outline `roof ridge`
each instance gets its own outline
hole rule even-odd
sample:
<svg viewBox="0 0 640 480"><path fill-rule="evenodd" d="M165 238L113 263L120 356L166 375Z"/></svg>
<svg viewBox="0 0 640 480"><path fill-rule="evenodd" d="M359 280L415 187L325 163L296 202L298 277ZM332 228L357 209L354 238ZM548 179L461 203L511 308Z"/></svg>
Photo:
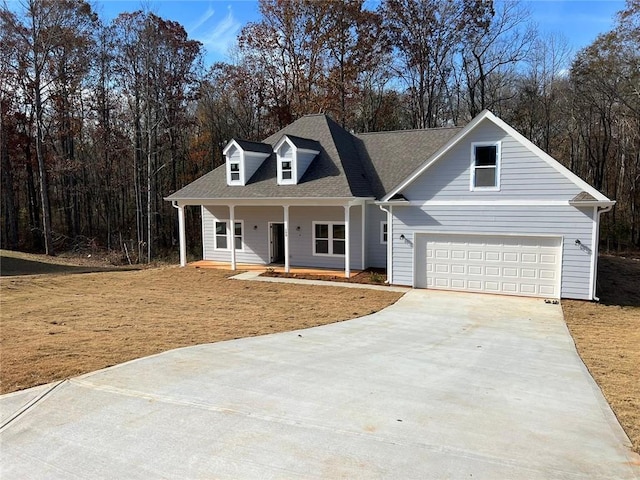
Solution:
<svg viewBox="0 0 640 480"><path fill-rule="evenodd" d="M437 127L422 129L410 129L394 130L371 132L367 132L353 134L356 136L359 136L383 134L399 134L404 133L427 132L456 129L460 129L465 128L460 126L449 126L447 127Z"/></svg>

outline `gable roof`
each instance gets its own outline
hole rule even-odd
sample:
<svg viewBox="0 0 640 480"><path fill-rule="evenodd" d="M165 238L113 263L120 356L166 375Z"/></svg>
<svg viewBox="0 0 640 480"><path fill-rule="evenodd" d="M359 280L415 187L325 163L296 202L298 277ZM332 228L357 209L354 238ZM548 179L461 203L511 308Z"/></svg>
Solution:
<svg viewBox="0 0 640 480"><path fill-rule="evenodd" d="M526 138L505 122L494 115L488 110L484 110L479 114L468 124L457 133L449 142L444 145L432 156L425 162L410 174L407 178L385 195L382 201L386 202L395 195L399 193L412 183L456 145L460 142L484 120L488 120L492 122L530 151L548 164L557 171L575 184L585 192L589 194L594 198L596 202L609 205L614 203L604 195L580 178Z"/></svg>

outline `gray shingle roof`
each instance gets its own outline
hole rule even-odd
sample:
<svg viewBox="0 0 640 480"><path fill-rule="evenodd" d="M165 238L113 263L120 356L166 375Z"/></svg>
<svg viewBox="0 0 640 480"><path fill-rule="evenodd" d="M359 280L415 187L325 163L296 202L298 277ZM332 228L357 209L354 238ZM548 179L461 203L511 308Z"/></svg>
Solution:
<svg viewBox="0 0 640 480"><path fill-rule="evenodd" d="M266 153L271 153L272 149L271 145L263 143L244 140L235 138L233 139L243 150L248 151Z"/></svg>
<svg viewBox="0 0 640 480"><path fill-rule="evenodd" d="M297 148L309 150L320 150L320 145L317 140L308 139L288 134L285 136L291 140L291 141Z"/></svg>
<svg viewBox="0 0 640 480"><path fill-rule="evenodd" d="M373 179L372 184L376 197L381 198L396 187L421 165L424 163L462 129L461 127L381 132L356 135L359 154L361 158L369 176Z"/></svg>
<svg viewBox="0 0 640 480"><path fill-rule="evenodd" d="M320 151L297 185L277 185L276 158L274 154L267 158L245 186L227 186L224 164L167 197L167 200L194 200L236 198L279 198L332 197L372 197L381 198L402 181L456 134L461 129L455 128L385 132L369 134L352 135L325 115L317 114L302 117L262 142L249 142L236 140L243 149L267 152L286 135L300 148Z"/></svg>

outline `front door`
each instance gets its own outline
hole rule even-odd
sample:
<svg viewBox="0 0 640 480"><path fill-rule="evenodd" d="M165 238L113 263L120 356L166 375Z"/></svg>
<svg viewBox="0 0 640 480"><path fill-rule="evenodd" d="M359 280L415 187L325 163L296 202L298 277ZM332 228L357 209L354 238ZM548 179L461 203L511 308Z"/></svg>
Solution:
<svg viewBox="0 0 640 480"><path fill-rule="evenodd" d="M270 238L270 263L284 263L284 223L270 223L270 228L269 232Z"/></svg>

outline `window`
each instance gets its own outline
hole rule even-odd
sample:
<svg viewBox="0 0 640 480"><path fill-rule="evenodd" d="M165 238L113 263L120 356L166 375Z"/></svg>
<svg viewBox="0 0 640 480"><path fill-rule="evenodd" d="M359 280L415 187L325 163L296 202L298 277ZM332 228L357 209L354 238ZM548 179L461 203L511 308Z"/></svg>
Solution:
<svg viewBox="0 0 640 480"><path fill-rule="evenodd" d="M343 256L346 250L346 229L344 223L332 223L330 222L320 223L313 222L314 225L313 230L314 255Z"/></svg>
<svg viewBox="0 0 640 480"><path fill-rule="evenodd" d="M230 180L233 181L240 181L240 167L239 163L233 162L229 164L230 166Z"/></svg>
<svg viewBox="0 0 640 480"><path fill-rule="evenodd" d="M240 222L234 222L234 241L235 249L238 250L242 250L243 246L242 229L242 223Z"/></svg>
<svg viewBox="0 0 640 480"><path fill-rule="evenodd" d="M491 144L472 144L471 190L481 189L494 190L499 190L499 173L500 143L493 143Z"/></svg>
<svg viewBox="0 0 640 480"><path fill-rule="evenodd" d="M290 161L282 161L281 164L281 174L282 180L291 180L292 176L292 162Z"/></svg>
<svg viewBox="0 0 640 480"><path fill-rule="evenodd" d="M232 233L227 227L229 222L227 220L215 221L215 249L220 250L228 250L230 243L230 237L233 233L233 243L236 250L243 250L243 221L234 221L234 228Z"/></svg>
<svg viewBox="0 0 640 480"><path fill-rule="evenodd" d="M223 221L215 221L215 249L228 249L227 236L227 223Z"/></svg>
<svg viewBox="0 0 640 480"><path fill-rule="evenodd" d="M380 243L383 244L387 244L388 236L388 225L386 221L382 221L381 223L380 221L381 226L380 231Z"/></svg>

